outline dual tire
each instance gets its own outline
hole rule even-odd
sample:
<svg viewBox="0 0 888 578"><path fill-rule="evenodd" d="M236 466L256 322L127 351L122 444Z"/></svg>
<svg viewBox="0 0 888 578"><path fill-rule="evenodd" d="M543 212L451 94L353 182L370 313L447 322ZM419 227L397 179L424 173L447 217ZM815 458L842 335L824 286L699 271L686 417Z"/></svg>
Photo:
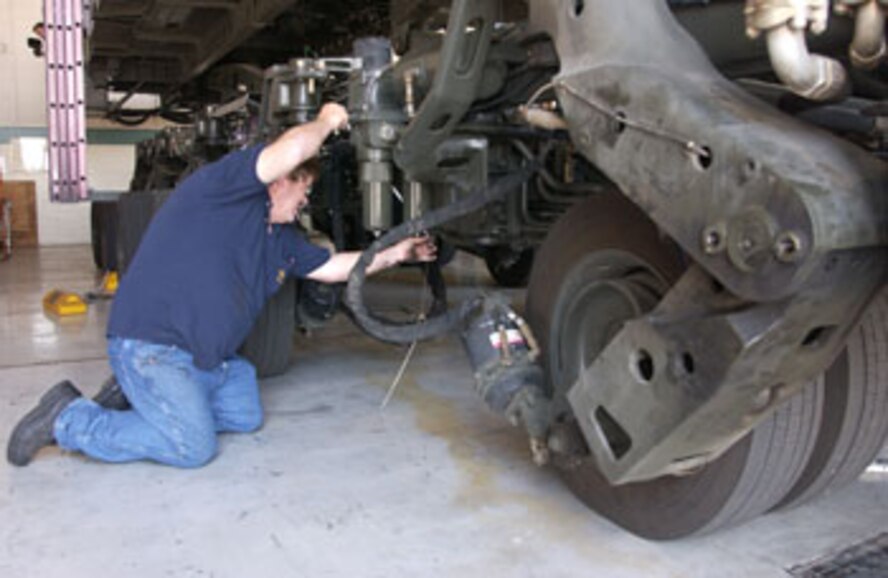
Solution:
<svg viewBox="0 0 888 578"><path fill-rule="evenodd" d="M118 206L116 201L93 201L90 208L91 241L94 263L97 269L105 271L116 271L118 266L117 261L118 227Z"/></svg>
<svg viewBox="0 0 888 578"><path fill-rule="evenodd" d="M829 370L779 407L774 413L718 459L691 475L675 476L611 487L588 454L559 472L575 495L591 508L634 533L650 539L672 539L708 532L748 520L773 509L794 506L855 480L880 451L888 432L888 297L884 290L866 313L841 354ZM527 315L541 345L554 404L553 427L562 429L583 443L565 396L584 366L591 362L632 313L629 307L621 320L619 303L599 288L623 282L625 276L643 274L658 279L667 289L684 270L686 262L673 243L665 239L645 214L614 190L579 203L561 218L537 253L528 288Z"/></svg>

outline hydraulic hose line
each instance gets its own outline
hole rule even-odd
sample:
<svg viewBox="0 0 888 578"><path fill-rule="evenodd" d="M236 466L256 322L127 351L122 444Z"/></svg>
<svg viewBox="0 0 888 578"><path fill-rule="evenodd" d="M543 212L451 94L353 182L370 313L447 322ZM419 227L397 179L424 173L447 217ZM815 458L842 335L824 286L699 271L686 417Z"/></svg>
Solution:
<svg viewBox="0 0 888 578"><path fill-rule="evenodd" d="M537 169L539 161L534 161L515 172L496 180L490 188L477 187L464 199L397 226L372 243L363 253L350 273L346 290L346 303L356 323L368 334L382 341L399 344L408 344L416 340L425 340L439 336L454 329L471 306L474 300L468 299L462 303L420 323L402 323L377 316L368 311L363 300L363 290L367 268L380 251L410 236L416 236L452 220L478 210L489 203L501 200L530 179Z"/></svg>

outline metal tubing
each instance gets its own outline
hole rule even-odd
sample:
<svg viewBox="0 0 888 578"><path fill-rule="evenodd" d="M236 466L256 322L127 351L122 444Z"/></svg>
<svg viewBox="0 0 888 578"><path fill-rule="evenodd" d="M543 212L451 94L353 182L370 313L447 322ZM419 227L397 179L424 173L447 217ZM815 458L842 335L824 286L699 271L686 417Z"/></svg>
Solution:
<svg viewBox="0 0 888 578"><path fill-rule="evenodd" d="M798 95L811 100L822 101L834 100L846 94L848 90L848 78L843 66L839 62L823 56L811 54L808 50L804 30L793 29L788 25L784 25L767 31L767 41L768 49L774 71L784 84Z"/></svg>
<svg viewBox="0 0 888 578"><path fill-rule="evenodd" d="M885 14L883 9L876 0L870 0L856 10L855 29L853 40L849 52L851 62L855 67L866 70L871 70L877 67L886 54L885 25Z"/></svg>
<svg viewBox="0 0 888 578"><path fill-rule="evenodd" d="M548 151L540 156L541 166L536 179L537 191L542 199L553 204L563 207L574 203L586 195L601 191L600 185L589 183L559 183L555 178L545 167L543 162L547 155ZM524 142L512 138L511 143L527 160L532 161L537 158ZM561 192L566 194L560 195L548 189Z"/></svg>
<svg viewBox="0 0 888 578"><path fill-rule="evenodd" d="M568 126L564 118L554 112L537 107L531 107L523 106L519 108L519 115L524 122L534 127L552 131L559 130L566 130Z"/></svg>
<svg viewBox="0 0 888 578"><path fill-rule="evenodd" d="M423 184L415 181L407 181L406 193L404 203L404 220L412 220L418 218L429 211L430 200Z"/></svg>
<svg viewBox="0 0 888 578"><path fill-rule="evenodd" d="M392 167L389 152L381 149L367 149L365 158L361 159L360 166L360 180L363 192L363 225L366 230L377 232L389 229L392 224Z"/></svg>

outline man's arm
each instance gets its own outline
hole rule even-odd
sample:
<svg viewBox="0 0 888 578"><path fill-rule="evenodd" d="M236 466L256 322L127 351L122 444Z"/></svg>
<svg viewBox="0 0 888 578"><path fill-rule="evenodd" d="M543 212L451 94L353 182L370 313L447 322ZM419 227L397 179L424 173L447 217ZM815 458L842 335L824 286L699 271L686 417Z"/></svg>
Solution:
<svg viewBox="0 0 888 578"><path fill-rule="evenodd" d="M322 108L314 121L290 128L272 143L263 149L257 161L256 170L257 176L262 183L269 184L291 172L295 168L318 153L323 143L331 132L345 128L348 123L348 115L346 109L339 104L327 103Z"/></svg>
<svg viewBox="0 0 888 578"><path fill-rule="evenodd" d="M415 237L406 239L378 253L368 268L367 273L372 274L405 262L429 262L434 260L436 256L436 248L430 237ZM360 257L361 251L351 251L333 254L327 262L310 273L307 277L313 280L328 283L345 282L348 278L349 274Z"/></svg>

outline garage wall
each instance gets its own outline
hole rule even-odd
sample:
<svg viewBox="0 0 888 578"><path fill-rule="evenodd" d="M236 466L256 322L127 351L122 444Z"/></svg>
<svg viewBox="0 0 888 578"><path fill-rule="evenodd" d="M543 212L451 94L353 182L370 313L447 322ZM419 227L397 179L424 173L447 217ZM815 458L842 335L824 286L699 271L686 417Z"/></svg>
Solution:
<svg viewBox="0 0 888 578"><path fill-rule="evenodd" d="M5 158L6 170L3 178L10 180L27 180L34 181L36 185L38 234L39 245L58 245L90 243L90 206L89 202L71 203L56 203L49 200L47 173L42 167L37 170L28 170L22 156L21 138L13 138L5 145L0 145L0 157ZM127 190L132 173L134 164L135 147L131 145L96 145L87 147L88 181L91 188L98 190ZM46 141L41 137L35 137L39 140Z"/></svg>
<svg viewBox="0 0 888 578"><path fill-rule="evenodd" d="M76 244L90 242L89 203L63 204L49 202L45 163L34 159L34 147L45 146L46 125L45 116L45 76L43 59L34 57L26 43L34 23L42 20L42 0L0 0L0 70L3 76L0 82L0 167L4 178L11 180L32 180L36 183L39 241L41 245ZM134 146L130 144L103 144L88 146L87 155L89 186L98 190L124 190L128 187L134 165ZM90 142L130 143L136 140L134 133L91 120L89 126L93 128ZM142 129L137 136L143 138L148 134Z"/></svg>
<svg viewBox="0 0 888 578"><path fill-rule="evenodd" d="M34 23L42 20L42 0L0 0L0 68L3 72L3 78L0 84L0 126L44 126L45 121L44 104L44 72L42 60L33 56L25 44Z"/></svg>

